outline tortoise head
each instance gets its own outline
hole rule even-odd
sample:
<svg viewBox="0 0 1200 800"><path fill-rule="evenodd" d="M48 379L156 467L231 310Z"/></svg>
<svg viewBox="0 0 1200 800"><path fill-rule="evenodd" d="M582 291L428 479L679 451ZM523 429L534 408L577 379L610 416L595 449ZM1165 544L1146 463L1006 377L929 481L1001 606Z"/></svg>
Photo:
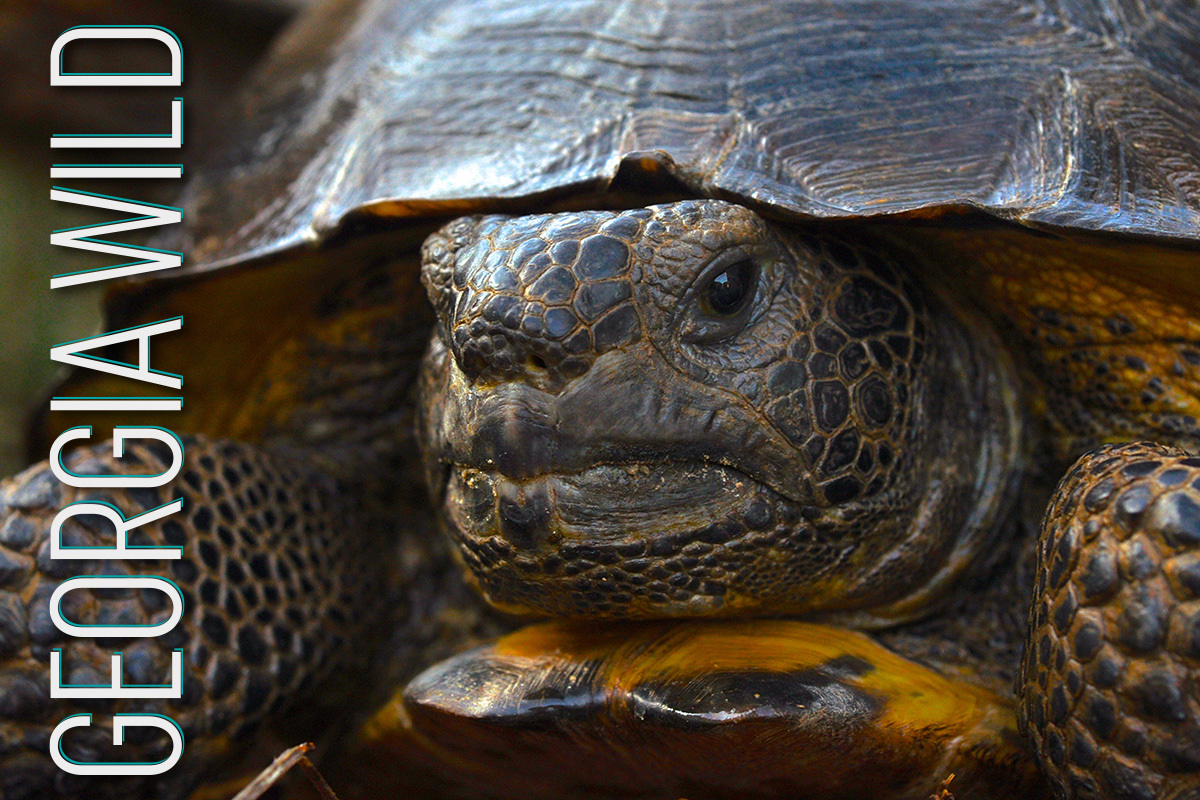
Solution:
<svg viewBox="0 0 1200 800"><path fill-rule="evenodd" d="M422 368L420 434L426 475L442 522L487 599L508 611L594 617L662 617L719 614L834 613L867 624L913 616L983 549L1005 499L1017 458L1018 418L1012 381L992 334L916 283L901 262L913 257L886 240L854 244L773 224L743 207L709 199L624 211L590 211L519 217L489 216L458 219L426 240L422 277L440 321Z"/></svg>

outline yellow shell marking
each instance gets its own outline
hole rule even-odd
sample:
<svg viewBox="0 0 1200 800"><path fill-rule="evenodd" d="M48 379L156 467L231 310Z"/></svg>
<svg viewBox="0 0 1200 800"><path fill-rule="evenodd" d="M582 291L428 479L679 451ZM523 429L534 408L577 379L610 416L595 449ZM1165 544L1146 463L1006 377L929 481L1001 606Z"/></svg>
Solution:
<svg viewBox="0 0 1200 800"><path fill-rule="evenodd" d="M550 623L529 626L485 647L429 670L373 717L337 769L367 797L412 790L412 781L525 799L566 796L588 787L619 793L636 788L651 795L701 797L760 795L850 797L872 785L878 798L928 798L949 773L957 775L951 788L963 797L1042 797L1045 789L1018 740L1011 700L901 658L861 633L783 619L613 625ZM815 686L813 707L781 705L790 684ZM760 710L743 693L731 702L723 687L748 685L758 680L765 687ZM385 760L405 764L386 778L358 766ZM847 710L830 698L856 695L869 698L869 707ZM703 706L711 701L714 714L689 714L688 701ZM657 715L656 699L685 713Z"/></svg>

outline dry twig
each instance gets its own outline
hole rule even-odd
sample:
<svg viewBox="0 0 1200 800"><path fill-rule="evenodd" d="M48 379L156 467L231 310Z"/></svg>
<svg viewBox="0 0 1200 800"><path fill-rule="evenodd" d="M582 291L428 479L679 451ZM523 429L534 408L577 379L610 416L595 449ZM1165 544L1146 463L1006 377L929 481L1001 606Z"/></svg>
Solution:
<svg viewBox="0 0 1200 800"><path fill-rule="evenodd" d="M315 745L311 742L301 744L286 750L279 756L231 800L257 800L297 764L316 790L322 800L338 800L336 795L315 766L305 754L314 749Z"/></svg>
<svg viewBox="0 0 1200 800"><path fill-rule="evenodd" d="M954 800L954 795L949 791L949 786L955 775L951 772L942 782L937 792L933 795L931 795L930 800Z"/></svg>

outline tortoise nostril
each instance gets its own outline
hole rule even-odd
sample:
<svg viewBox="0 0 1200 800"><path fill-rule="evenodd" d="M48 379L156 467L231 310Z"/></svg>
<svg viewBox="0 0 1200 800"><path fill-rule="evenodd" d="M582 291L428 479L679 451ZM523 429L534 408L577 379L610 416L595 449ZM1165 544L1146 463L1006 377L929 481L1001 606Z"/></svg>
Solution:
<svg viewBox="0 0 1200 800"><path fill-rule="evenodd" d="M548 366L542 356L537 354L532 354L528 360L528 365L533 369L537 371L544 371L548 370Z"/></svg>

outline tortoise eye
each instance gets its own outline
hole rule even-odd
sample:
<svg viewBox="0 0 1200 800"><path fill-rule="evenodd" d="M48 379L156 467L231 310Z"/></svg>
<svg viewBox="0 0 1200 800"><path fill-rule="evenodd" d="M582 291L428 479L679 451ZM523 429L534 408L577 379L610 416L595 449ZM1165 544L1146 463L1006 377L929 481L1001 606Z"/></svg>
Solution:
<svg viewBox="0 0 1200 800"><path fill-rule="evenodd" d="M726 269L712 278L699 295L701 307L705 314L715 317L731 317L737 315L753 295L756 284L757 268L751 259L743 259L731 265Z"/></svg>

